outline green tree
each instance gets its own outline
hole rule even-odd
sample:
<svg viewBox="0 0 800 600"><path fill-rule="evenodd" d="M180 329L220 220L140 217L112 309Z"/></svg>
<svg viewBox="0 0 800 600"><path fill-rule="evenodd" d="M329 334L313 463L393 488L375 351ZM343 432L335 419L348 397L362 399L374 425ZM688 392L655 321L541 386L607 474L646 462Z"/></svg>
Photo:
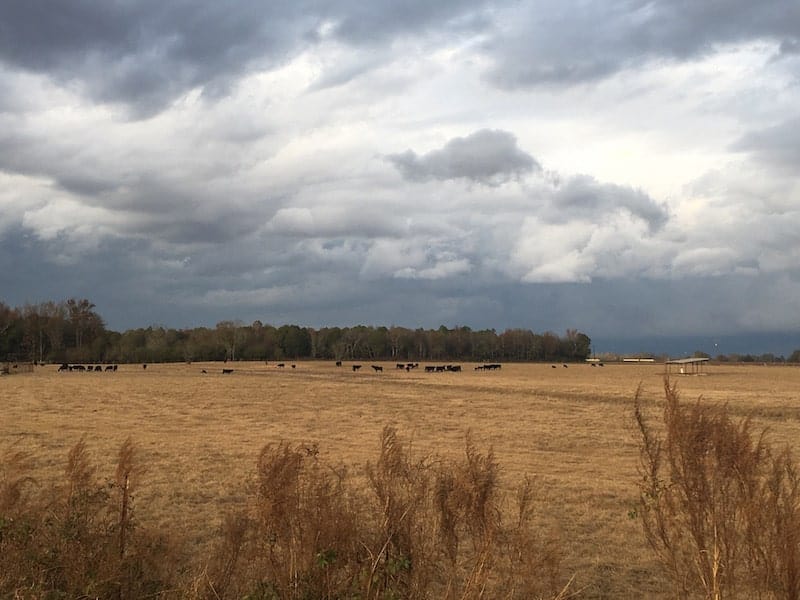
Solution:
<svg viewBox="0 0 800 600"><path fill-rule="evenodd" d="M279 346L286 358L306 358L310 356L311 352L311 338L308 330L295 325L284 325L278 329Z"/></svg>

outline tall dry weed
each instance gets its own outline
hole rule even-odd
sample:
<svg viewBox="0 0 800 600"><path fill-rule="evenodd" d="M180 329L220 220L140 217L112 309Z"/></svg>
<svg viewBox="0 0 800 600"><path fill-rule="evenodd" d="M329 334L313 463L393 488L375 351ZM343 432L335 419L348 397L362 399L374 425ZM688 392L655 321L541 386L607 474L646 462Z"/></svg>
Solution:
<svg viewBox="0 0 800 600"><path fill-rule="evenodd" d="M20 494L20 482L31 480L21 472L9 478L7 473L21 465L16 458L5 456L0 471L4 473L0 489L0 549L0 597L73 598L83 597L106 598L137 598L172 588L167 582L168 572L163 557L174 553L163 544L163 537L146 532L135 536L132 517L131 475L137 471L134 448L130 441L123 445L117 470L118 476L127 477L128 486L115 496L115 482L98 480L85 440L81 439L68 453L63 481L37 487L25 496Z"/></svg>
<svg viewBox="0 0 800 600"><path fill-rule="evenodd" d="M207 596L222 598L243 596L285 598L327 598L340 597L340 592L354 587L359 571L359 558L363 551L358 535L359 527L358 505L345 485L347 471L343 468L324 465L319 459L316 446L281 444L264 446L259 456L255 478L250 486L251 502L247 509L226 519L222 538L207 572Z"/></svg>
<svg viewBox="0 0 800 600"><path fill-rule="evenodd" d="M639 393L636 397L635 416L641 438L641 474L639 510L646 539L670 575L677 595L686 598L774 598L797 599L799 590L800 496L798 474L794 460L787 449L776 454L766 440L764 431L756 432L750 419L733 421L726 406L708 406L700 400L690 405L681 404L676 388L665 381L665 404L663 412L663 427L660 431L646 420Z"/></svg>
<svg viewBox="0 0 800 600"><path fill-rule="evenodd" d="M0 597L37 598L211 598L408 600L505 598L510 600L560 597L554 584L560 579L558 545L537 526L532 479L520 488L513 506L502 491L501 470L491 448L482 452L468 433L463 456L455 460L415 455L392 427L383 430L377 459L366 466L366 477L354 477L348 469L322 461L317 445L280 443L265 446L259 454L245 504L225 519L214 554L191 571L184 555L160 533L139 522L136 497L147 462L130 438L121 445L113 478L99 478L84 438L69 451L62 479L48 485L34 485L28 474L29 464L21 453L5 453L0 468ZM776 490L785 488L785 477L775 475Z"/></svg>
<svg viewBox="0 0 800 600"><path fill-rule="evenodd" d="M366 465L366 489L342 467L326 465L320 458L317 447L282 443L264 447L259 456L255 477L250 486L250 504L241 511L227 517L215 555L196 580L191 596L216 599L240 597L285 599L308 598L357 598L362 600L520 598L556 597L560 555L552 542L534 530L531 486L520 492L518 510L507 522L503 519L505 495L501 493L499 466L492 451L481 452L468 435L463 458L453 461L430 456L416 457L394 428L386 427L382 432L377 460Z"/></svg>

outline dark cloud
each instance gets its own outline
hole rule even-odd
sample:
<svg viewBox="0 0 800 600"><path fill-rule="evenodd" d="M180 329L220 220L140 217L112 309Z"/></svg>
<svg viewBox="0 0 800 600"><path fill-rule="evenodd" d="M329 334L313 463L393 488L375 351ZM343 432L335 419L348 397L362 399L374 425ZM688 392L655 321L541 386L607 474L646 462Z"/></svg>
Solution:
<svg viewBox="0 0 800 600"><path fill-rule="evenodd" d="M666 205L657 202L643 191L628 187L599 182L590 176L576 176L568 179L556 189L553 198L553 206L559 219L586 219L600 221L604 215L624 211L646 223L652 233L660 229L669 221L669 213Z"/></svg>
<svg viewBox="0 0 800 600"><path fill-rule="evenodd" d="M431 151L421 156L410 150L400 154L388 155L387 159L394 164L407 180L416 181L463 179L489 185L495 185L523 175L541 170L539 163L531 156L518 148L516 137L506 131L482 129L467 136L452 139L440 149Z"/></svg>
<svg viewBox="0 0 800 600"><path fill-rule="evenodd" d="M316 25L315 20L304 18L305 2L280 3L244 2L231 3L178 1L165 3L152 0L131 3L90 0L54 4L40 0L11 0L0 7L0 60L17 68L47 74L64 84L76 82L92 97L98 100L125 104L141 117L157 112L178 95L194 87L202 87L206 93L217 93L255 65L269 66L280 62L301 43L303 32Z"/></svg>
<svg viewBox="0 0 800 600"><path fill-rule="evenodd" d="M269 69L281 64L320 39L319 29L328 23L333 25L335 37L352 44L373 43L406 33L417 33L431 26L471 23L476 0L456 0L434 3L419 0L329 3L316 0L299 0L291 2L262 2L257 0L223 3L204 0L113 2L94 0L54 3L43 0L9 0L0 4L0 61L16 69L46 74L63 85L75 85L95 100L126 105L137 118L153 115L190 89L201 88L205 96L213 98L227 92L232 83L253 69Z"/></svg>
<svg viewBox="0 0 800 600"><path fill-rule="evenodd" d="M800 37L795 39L790 39L782 41L779 47L779 53L784 56L800 54Z"/></svg>
<svg viewBox="0 0 800 600"><path fill-rule="evenodd" d="M660 351L665 336L693 335L693 345L704 335L711 347L724 334L772 331L794 332L797 341L796 313L798 300L786 304L785 297L798 298L798 281L792 282L781 274L664 280L599 279L589 284L523 284L471 273L440 280L385 279L380 285L358 278L354 267L338 265L321 273L297 251L269 245L259 256L251 243L208 249L182 261L162 254L144 240L109 239L67 268L53 260L63 248L59 240L44 241L20 231L0 237L0 289L4 290L2 301L15 305L74 296L90 298L111 327L117 330L159 324L176 327L211 326L224 319L259 320L273 324L294 323L313 326L367 324L433 328L468 324L473 329L519 327L560 332L575 327L590 334L597 350ZM286 257L286 266L265 272L268 251ZM708 348L692 346L675 350L687 353ZM767 344L763 351L783 351ZM731 348L719 346L719 352L732 352ZM758 352L752 345L741 351Z"/></svg>
<svg viewBox="0 0 800 600"><path fill-rule="evenodd" d="M199 88L210 99L226 93L234 82L253 70L275 68L328 36L355 47L389 45L400 37L435 37L448 43L458 36L477 36L487 40L482 48L494 63L489 76L496 84L511 88L551 83L572 83L596 79L644 61L665 58L682 60L710 52L720 45L766 39L780 44L782 54L795 53L800 42L800 7L792 0L697 2L628 0L588 3L575 0L530 0L520 3L485 0L405 0L345 1L299 0L292 2L261 2L254 0L226 3L197 0L110 2L95 0L54 3L43 0L9 0L0 4L0 62L14 69L45 74L64 86L76 86L95 100L123 104L139 117L155 114L190 89ZM324 74L318 85L322 87L343 83L370 66L362 64Z"/></svg>
<svg viewBox="0 0 800 600"><path fill-rule="evenodd" d="M800 5L793 0L767 0L755 3L748 0L732 0L724 2L683 2L679 0L613 0L587 3L576 0L545 0L524 3L505 18L485 47L494 64L490 71L490 79L502 87L513 88L552 84L570 84L594 80L645 62L659 59L686 60L710 53L722 45L767 40L790 48L797 43L800 30Z"/></svg>
<svg viewBox="0 0 800 600"><path fill-rule="evenodd" d="M488 17L481 12L484 6L491 3L485 0L442 0L438 2L431 2L427 0L395 0L397 1L353 2L340 2L338 6L340 10L335 28L336 37L355 43L371 43L406 33L418 35L435 26L439 31L462 32L470 32L485 28L488 24Z"/></svg>
<svg viewBox="0 0 800 600"><path fill-rule="evenodd" d="M800 162L800 118L794 118L774 126L758 131L754 131L745 135L732 146L733 150L751 153L763 162L795 174L797 173L797 166Z"/></svg>

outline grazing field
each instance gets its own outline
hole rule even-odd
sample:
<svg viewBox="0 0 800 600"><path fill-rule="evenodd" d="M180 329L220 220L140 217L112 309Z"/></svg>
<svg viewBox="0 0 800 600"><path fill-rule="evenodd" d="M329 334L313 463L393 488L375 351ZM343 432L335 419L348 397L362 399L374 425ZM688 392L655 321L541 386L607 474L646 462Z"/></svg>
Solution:
<svg viewBox="0 0 800 600"><path fill-rule="evenodd" d="M497 371L476 371L468 364L461 373L425 373L421 368L407 372L385 362L380 373L365 363L359 372L327 362L297 362L295 368L255 363L228 363L233 373L222 375L223 364L122 365L117 372L59 373L56 366L38 367L33 374L0 377L0 447L27 450L36 458L35 476L42 481L60 475L69 449L84 436L100 474L112 473L117 449L130 436L143 452L147 468L136 502L137 519L183 535L190 547L202 549L208 544L226 511L243 500L245 486L262 445L282 441L318 444L321 458L363 472L366 463L377 459L382 428L391 424L419 456L435 454L447 457L463 454L467 431L479 449L493 448L506 486L512 487L526 475L535 476L539 521L557 535L563 551L564 581L575 576L570 588L584 598L664 598L662 576L644 541L639 522L628 515L638 502L638 439L632 416L633 398L638 386L655 423L664 398L663 365L590 365L507 364ZM674 377L683 400L727 404L734 416L753 414L758 427L768 426L770 442L794 444L800 433L800 368L710 365L705 376Z"/></svg>

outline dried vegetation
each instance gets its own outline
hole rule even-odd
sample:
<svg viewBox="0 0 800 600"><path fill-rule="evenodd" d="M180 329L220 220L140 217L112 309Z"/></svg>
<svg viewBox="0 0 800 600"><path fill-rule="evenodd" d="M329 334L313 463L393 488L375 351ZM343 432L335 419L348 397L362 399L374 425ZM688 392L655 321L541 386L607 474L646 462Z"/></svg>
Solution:
<svg viewBox="0 0 800 600"><path fill-rule="evenodd" d="M392 427L384 428L379 456L368 468L368 487L360 488L344 466L324 464L316 447L281 443L262 448L243 509L226 514L215 548L208 557L189 557L161 533L135 520L134 495L142 469L135 446L128 439L120 449L114 479L98 480L83 439L70 450L62 480L50 486L42 486L26 475L26 456L9 451L0 466L0 596L20 598L143 598L147 597L304 599L308 598L397 599L562 598L569 596L559 568L559 547L531 528L531 482L526 480L516 494L515 518L505 523L497 464L491 450L482 454L468 436L463 457L455 462L431 456L415 459Z"/></svg>
<svg viewBox="0 0 800 600"><path fill-rule="evenodd" d="M797 598L800 585L800 478L788 446L800 431L796 395L800 370L723 367L708 377L679 379L683 395L702 400L684 405L657 370L634 367L550 369L548 365L509 365L497 376L469 372L439 376L388 372L368 378L326 365L300 364L293 373L238 363L234 377L204 377L196 365L123 370L104 379L43 372L3 380L4 418L0 423L0 598L80 598L469 599L476 598ZM630 402L638 382L644 382L633 411Z"/></svg>
<svg viewBox="0 0 800 600"><path fill-rule="evenodd" d="M800 598L800 476L789 448L777 449L768 441L766 430L757 430L750 418L734 419L726 406L712 405L699 400L689 405L681 404L676 387L665 384L665 402L662 433L647 422L637 396L635 414L641 437L641 456L640 513L646 539L671 578L675 595L682 598L729 599L763 598L793 600Z"/></svg>

